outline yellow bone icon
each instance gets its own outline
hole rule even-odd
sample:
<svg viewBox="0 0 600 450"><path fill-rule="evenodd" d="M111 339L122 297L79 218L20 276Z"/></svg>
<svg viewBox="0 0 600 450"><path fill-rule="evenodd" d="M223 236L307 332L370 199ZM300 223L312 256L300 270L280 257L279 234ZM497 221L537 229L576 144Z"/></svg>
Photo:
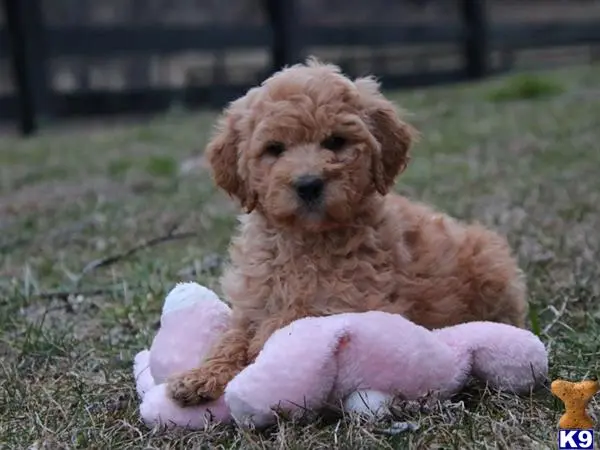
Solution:
<svg viewBox="0 0 600 450"><path fill-rule="evenodd" d="M563 401L565 408L565 413L561 417L559 421L559 428L564 429L589 429L593 428L594 424L592 420L585 410L591 398L600 390L600 385L598 381L589 380L578 382L571 382L563 380L554 380L551 385L551 390L554 395Z"/></svg>

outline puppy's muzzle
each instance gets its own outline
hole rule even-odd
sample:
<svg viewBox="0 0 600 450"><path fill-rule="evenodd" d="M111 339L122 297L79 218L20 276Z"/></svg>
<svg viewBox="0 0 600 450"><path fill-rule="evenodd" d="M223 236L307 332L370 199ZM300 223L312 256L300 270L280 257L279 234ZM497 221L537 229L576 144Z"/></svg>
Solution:
<svg viewBox="0 0 600 450"><path fill-rule="evenodd" d="M324 193L325 183L321 177L314 175L303 175L296 180L293 185L298 197L304 202L308 204L313 204L320 201Z"/></svg>

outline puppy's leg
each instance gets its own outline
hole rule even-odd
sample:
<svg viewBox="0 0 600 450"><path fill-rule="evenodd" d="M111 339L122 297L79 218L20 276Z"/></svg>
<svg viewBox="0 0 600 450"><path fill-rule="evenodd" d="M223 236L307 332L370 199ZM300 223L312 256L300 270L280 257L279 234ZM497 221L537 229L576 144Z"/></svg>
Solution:
<svg viewBox="0 0 600 450"><path fill-rule="evenodd" d="M463 245L462 255L469 263L460 268L469 277L468 281L476 293L472 307L479 320L486 320L510 324L522 328L526 327L527 305L527 289L524 275L518 266L516 259L512 256L508 243L505 238L494 232L477 225L471 225L466 230L466 241Z"/></svg>
<svg viewBox="0 0 600 450"><path fill-rule="evenodd" d="M218 399L223 393L226 386L247 364L248 334L246 328L232 328L226 332L213 348L200 367L172 377L168 382L168 393L180 406L191 406Z"/></svg>

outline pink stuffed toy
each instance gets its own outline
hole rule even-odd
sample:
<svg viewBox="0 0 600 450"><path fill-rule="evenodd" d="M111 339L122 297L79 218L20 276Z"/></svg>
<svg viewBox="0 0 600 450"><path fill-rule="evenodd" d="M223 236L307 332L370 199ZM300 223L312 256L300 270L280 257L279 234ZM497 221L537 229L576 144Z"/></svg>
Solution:
<svg viewBox="0 0 600 450"><path fill-rule="evenodd" d="M234 421L241 425L261 427L276 423L277 412L285 412L288 417L299 416L331 404L342 403L346 410L381 415L395 395L410 401L431 394L446 398L460 391L472 375L496 389L517 393L527 393L545 380L547 373L547 352L541 341L531 332L508 325L489 322L473 322L433 331L417 325L398 315L380 312L352 313L300 319L274 333L267 342L255 362L238 374L227 386L224 396L217 401L197 407L180 408L167 397L164 382L169 375L197 366L208 348L228 326L229 308L210 290L194 283L178 284L166 298L161 319L161 326L149 350L142 351L135 357L134 370L138 392L142 401L140 409L141 417L148 426L162 425L199 429L212 421L223 423Z"/></svg>

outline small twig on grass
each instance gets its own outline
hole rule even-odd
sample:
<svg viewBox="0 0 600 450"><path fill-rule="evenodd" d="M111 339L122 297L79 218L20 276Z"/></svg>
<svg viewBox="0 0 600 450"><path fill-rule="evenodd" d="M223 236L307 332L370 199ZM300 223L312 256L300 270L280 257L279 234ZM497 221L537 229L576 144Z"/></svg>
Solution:
<svg viewBox="0 0 600 450"><path fill-rule="evenodd" d="M114 286L110 287L101 287L93 289L83 290L61 290L40 292L34 296L40 299L57 299L67 301L70 297L85 296L95 296L104 294L109 293L114 291Z"/></svg>
<svg viewBox="0 0 600 450"><path fill-rule="evenodd" d="M30 239L26 238L17 238L12 240L3 242L0 245L0 252L4 253L13 250L26 244L30 242Z"/></svg>
<svg viewBox="0 0 600 450"><path fill-rule="evenodd" d="M116 286L107 286L105 287L92 288L83 290L63 290L45 291L34 295L35 298L45 300L60 300L64 306L60 307L49 308L47 311L63 308L68 313L74 313L75 311L70 299L80 296L87 297L96 296L114 292Z"/></svg>
<svg viewBox="0 0 600 450"><path fill-rule="evenodd" d="M92 261L86 265L78 277L77 283L88 273L98 268L107 266L127 258L140 251L166 242L190 238L198 235L198 232L185 232L175 233L180 225L176 224L169 228L166 234L142 242L125 251ZM34 296L40 299L56 299L64 301L67 308L72 308L69 301L70 297L85 296L94 296L106 294L114 291L115 286L109 286L85 289L63 290L40 292Z"/></svg>
<svg viewBox="0 0 600 450"><path fill-rule="evenodd" d="M555 315L554 319L548 324L545 326L543 330L543 334L547 334L554 325L559 322L559 321L565 313L567 305L569 301L568 296L563 303L560 308L560 310L556 310L556 308L552 307L551 307Z"/></svg>
<svg viewBox="0 0 600 450"><path fill-rule="evenodd" d="M195 232L186 232L176 233L177 226L175 226L170 229L168 233L162 236L156 237L141 243L123 252L112 255L92 261L85 266L79 278L81 279L84 275L100 267L105 267L127 258L140 251L166 242L191 238L199 234Z"/></svg>

